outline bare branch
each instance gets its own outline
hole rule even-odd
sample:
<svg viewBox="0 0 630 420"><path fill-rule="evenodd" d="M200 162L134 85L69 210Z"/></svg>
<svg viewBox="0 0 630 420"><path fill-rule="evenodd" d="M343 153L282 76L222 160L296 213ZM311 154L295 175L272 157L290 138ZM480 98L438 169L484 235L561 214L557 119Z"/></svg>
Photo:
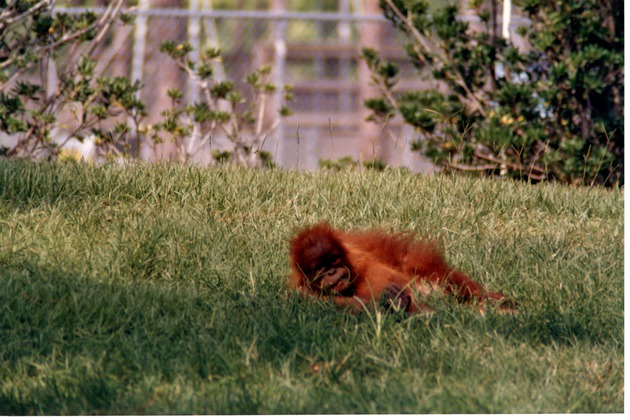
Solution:
<svg viewBox="0 0 630 420"><path fill-rule="evenodd" d="M92 43L88 50L87 54L90 55L94 50L101 42L107 32L119 14L125 0L118 0L118 3L114 7L112 12L113 3L109 5L106 11L103 15L100 21L98 26L101 26L101 30L99 34L92 40Z"/></svg>
<svg viewBox="0 0 630 420"><path fill-rule="evenodd" d="M267 95L263 93L259 96L259 103L258 112L255 131L255 137L259 137L262 132L262 129L265 109L266 105Z"/></svg>
<svg viewBox="0 0 630 420"><path fill-rule="evenodd" d="M478 158L501 165L505 165L509 169L522 172L527 172L530 174L528 176L533 179L546 179L546 173L545 169L534 165L533 164L529 167L497 158L491 155L486 154L479 151L474 151L473 155ZM533 175L535 171L536 175Z"/></svg>
<svg viewBox="0 0 630 420"><path fill-rule="evenodd" d="M496 164L473 165L469 165L461 164L457 163L447 162L446 167L464 171L480 171L495 170L500 166Z"/></svg>
<svg viewBox="0 0 630 420"><path fill-rule="evenodd" d="M397 8L391 0L385 0L388 6L405 25L416 40L426 51L432 54L438 54L433 47L428 41L415 27L410 21L408 17L404 16L401 11ZM443 59L442 57L439 58Z"/></svg>
<svg viewBox="0 0 630 420"><path fill-rule="evenodd" d="M27 66L23 68L18 71L14 71L12 75L5 81L1 83L0 84L0 91L4 91L5 87L11 85L22 73L28 69L33 66L34 62L30 62Z"/></svg>
<svg viewBox="0 0 630 420"><path fill-rule="evenodd" d="M12 14L6 10L0 13L0 33L2 32L9 26L24 19L40 10L41 9L46 7L50 4L48 0L42 0L33 6L23 13L12 18L7 18Z"/></svg>
<svg viewBox="0 0 630 420"><path fill-rule="evenodd" d="M424 50L437 57L442 64L446 63L449 61L446 56L440 53L439 50L430 45L428 40L417 30L408 17L405 17L399 9L393 4L392 0L384 0L390 8L407 28L413 36L417 43L421 45ZM485 110L480 100L468 87L465 81L459 73L455 73L456 82L464 89L467 99L472 102L473 108L476 111L485 116L486 114ZM423 59L421 54L416 49L416 54L422 61Z"/></svg>

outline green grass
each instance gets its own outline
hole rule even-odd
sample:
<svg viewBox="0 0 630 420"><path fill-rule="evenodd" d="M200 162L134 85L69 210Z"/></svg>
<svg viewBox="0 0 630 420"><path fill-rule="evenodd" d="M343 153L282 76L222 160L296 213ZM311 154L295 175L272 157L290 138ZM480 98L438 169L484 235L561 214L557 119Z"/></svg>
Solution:
<svg viewBox="0 0 630 420"><path fill-rule="evenodd" d="M535 413L623 411L623 312L623 191L494 181L444 176L417 176L400 171L340 173L305 173L166 165L98 166L0 161L0 414L159 414L340 413ZM469 307L438 301L436 314L407 316L372 312L352 316L327 302L306 301L286 291L288 241L298 227L324 219L341 228L385 227L440 238L450 261L488 287L518 299L521 311L515 316L479 315Z"/></svg>

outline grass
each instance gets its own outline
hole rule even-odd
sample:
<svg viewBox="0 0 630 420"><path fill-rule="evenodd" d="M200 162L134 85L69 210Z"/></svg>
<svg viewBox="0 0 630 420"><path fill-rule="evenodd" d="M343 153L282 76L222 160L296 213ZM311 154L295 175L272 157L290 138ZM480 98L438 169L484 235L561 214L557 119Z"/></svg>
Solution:
<svg viewBox="0 0 630 420"><path fill-rule="evenodd" d="M623 191L503 182L447 176L418 176L399 171L338 173L245 170L236 168L202 168L173 165L91 166L73 163L0 161L0 415L45 414L457 413L622 412L624 399ZM440 238L450 261L483 284L518 299L521 310L516 316L478 315L469 307L438 301L435 315L404 316L373 311L354 316L326 302L305 301L286 291L288 241L298 227L324 219L341 228L385 227Z"/></svg>

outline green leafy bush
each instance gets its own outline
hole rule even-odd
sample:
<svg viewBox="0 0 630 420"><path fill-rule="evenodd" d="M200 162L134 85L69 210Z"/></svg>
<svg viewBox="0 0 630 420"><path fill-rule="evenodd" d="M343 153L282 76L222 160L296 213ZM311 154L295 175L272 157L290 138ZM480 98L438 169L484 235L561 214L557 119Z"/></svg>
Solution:
<svg viewBox="0 0 630 420"><path fill-rule="evenodd" d="M169 55L197 84L201 93L200 101L192 104L182 102L183 94L179 89L170 89L168 93L172 101L172 107L163 112L163 120L151 128L154 141L161 142L167 139L179 145L184 160L188 160L210 141L217 133L226 137L233 148L223 151L213 150L211 156L218 162L225 162L254 167L268 167L273 165L272 156L262 149L267 137L278 126L280 118L290 115L292 111L285 104L293 99L292 88L286 85L282 91L282 103L277 111L276 120L265 126L264 119L272 97L278 89L276 85L270 82L272 70L271 66L265 66L247 75L244 82L249 94L244 93L232 80L219 81L214 79L213 61L220 59L221 50L210 48L202 52L196 62L188 56L194 50L190 43L179 44L173 41L168 41L161 44L161 51Z"/></svg>
<svg viewBox="0 0 630 420"><path fill-rule="evenodd" d="M384 15L399 29L408 35L407 52L420 73L440 82L442 91L395 92L397 67L382 60L377 52L368 48L364 49L363 56L382 95L364 103L373 112L370 119L381 123L398 114L420 134L413 147L449 170L467 171L536 181L555 180L567 183L623 184L623 8L619 1L572 0L564 2L542 0L523 0L515 2L532 23L516 30L527 42L528 48L517 48L498 34L498 1L473 0L469 2L481 22L476 28L459 18L456 5L446 6L429 17L427 1L380 0Z"/></svg>
<svg viewBox="0 0 630 420"><path fill-rule="evenodd" d="M142 84L117 77L105 77L96 72L95 49L103 41L115 22L126 24L132 22L132 17L122 12L123 0L112 1L100 17L91 12L74 15L52 12L53 2L32 0L0 1L0 119L0 132L13 137L15 141L11 146L0 146L0 155L33 157L38 156L57 157L63 146L73 139L82 141L90 135L101 150L119 154L131 147L132 139L139 141L135 133L138 125L145 115L144 104L136 98ZM114 120L114 128L105 129L104 121L120 115L124 117ZM137 127L129 128L127 121L131 121ZM55 129L57 139L52 137Z"/></svg>
<svg viewBox="0 0 630 420"><path fill-rule="evenodd" d="M162 113L162 119L154 124L146 123L145 103L139 98L143 83L123 77L106 77L97 68L97 48L109 35L113 23L131 24L133 18L122 11L125 0L112 1L101 16L88 11L77 16L52 12L54 2L30 0L0 1L0 133L13 140L10 146L0 146L0 157L60 157L65 145L74 140L82 142L89 137L96 148L98 157L107 159L113 157L138 158L142 147L173 141L180 159L187 161L209 143L214 135L224 135L234 148L226 151L211 150L211 155L217 162L231 162L248 166L269 166L273 164L271 157L262 147L269 133L277 127L279 118L268 124L264 124L271 97L278 89L271 81L271 67L264 67L247 76L245 83L249 91L244 94L233 80L218 81L213 78L213 60L220 59L220 51L212 48L202 52L198 60L192 61L189 56L193 49L190 43L164 42L160 50L169 55L200 87L202 99L195 103L185 103L183 93L175 87L167 91L173 105ZM281 117L292 113L283 103L274 115ZM291 88L285 86L282 97L284 103L292 99Z"/></svg>

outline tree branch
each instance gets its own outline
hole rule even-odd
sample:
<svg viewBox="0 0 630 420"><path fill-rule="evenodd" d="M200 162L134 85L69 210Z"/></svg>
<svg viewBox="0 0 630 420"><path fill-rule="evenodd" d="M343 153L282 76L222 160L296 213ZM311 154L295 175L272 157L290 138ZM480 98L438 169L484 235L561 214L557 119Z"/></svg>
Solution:
<svg viewBox="0 0 630 420"><path fill-rule="evenodd" d="M5 29L16 22L22 20L35 13L41 9L46 7L50 4L48 0L42 0L33 6L23 13L12 18L6 18L12 14L6 10L0 13L0 33L4 32Z"/></svg>
<svg viewBox="0 0 630 420"><path fill-rule="evenodd" d="M400 10L393 4L392 0L384 0L389 7L404 24L417 42L424 50L438 58L443 66L448 61L447 57L442 54L436 49L431 46L426 39L414 26L408 18L404 16ZM473 110L478 112L485 117L486 112L480 100L468 87L460 73L454 72L456 81L466 93L466 98L473 104ZM424 61L420 54L417 53L419 58Z"/></svg>
<svg viewBox="0 0 630 420"><path fill-rule="evenodd" d="M505 160L494 157L494 156L483 153L477 150L473 152L473 155L478 158L484 160L500 165L504 165L508 168L512 170L528 173L528 177L539 180L543 180L547 178L545 169L532 164L529 168L520 164L515 163ZM534 176L534 172L536 173Z"/></svg>

